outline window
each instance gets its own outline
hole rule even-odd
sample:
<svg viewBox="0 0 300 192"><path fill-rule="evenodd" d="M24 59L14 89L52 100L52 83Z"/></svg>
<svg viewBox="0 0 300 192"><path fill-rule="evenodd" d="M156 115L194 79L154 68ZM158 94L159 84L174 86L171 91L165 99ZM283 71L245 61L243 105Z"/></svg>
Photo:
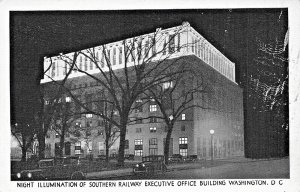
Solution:
<svg viewBox="0 0 300 192"><path fill-rule="evenodd" d="M177 51L180 52L180 32L177 36Z"/></svg>
<svg viewBox="0 0 300 192"><path fill-rule="evenodd" d="M66 75L67 73L67 64L65 60L64 63L64 68L63 75Z"/></svg>
<svg viewBox="0 0 300 192"><path fill-rule="evenodd" d="M166 55L167 44L165 39L164 43L163 50L163 55Z"/></svg>
<svg viewBox="0 0 300 192"><path fill-rule="evenodd" d="M122 47L119 47L119 64L122 64L122 58L123 54L122 51Z"/></svg>
<svg viewBox="0 0 300 192"><path fill-rule="evenodd" d="M51 77L54 77L55 75L56 63L54 61L52 64L52 68Z"/></svg>
<svg viewBox="0 0 300 192"><path fill-rule="evenodd" d="M146 40L145 44L144 48L145 46L144 51L145 58L146 57L148 57L149 51L149 40Z"/></svg>
<svg viewBox="0 0 300 192"><path fill-rule="evenodd" d="M141 112L143 112L143 106L142 101L143 100L140 99L136 100L135 107L135 111L136 113Z"/></svg>
<svg viewBox="0 0 300 192"><path fill-rule="evenodd" d="M185 114L182 114L182 118L180 119L185 120L186 120L186 118Z"/></svg>
<svg viewBox="0 0 300 192"><path fill-rule="evenodd" d="M140 128L136 128L136 133L141 133L142 131L142 129Z"/></svg>
<svg viewBox="0 0 300 192"><path fill-rule="evenodd" d="M163 83L163 90L165 90L173 87L173 83L174 82L171 81Z"/></svg>
<svg viewBox="0 0 300 192"><path fill-rule="evenodd" d="M187 137L182 137L180 138L179 139L179 144L187 144L188 142L187 141Z"/></svg>
<svg viewBox="0 0 300 192"><path fill-rule="evenodd" d="M157 122L157 118L155 117L151 117L150 119L150 123L156 123Z"/></svg>
<svg viewBox="0 0 300 192"><path fill-rule="evenodd" d="M142 139L135 139L135 145L143 145L143 143Z"/></svg>
<svg viewBox="0 0 300 192"><path fill-rule="evenodd" d="M65 99L67 103L71 102L71 97L67 96Z"/></svg>
<svg viewBox="0 0 300 192"><path fill-rule="evenodd" d="M86 118L92 118L94 116L91 114L86 114Z"/></svg>
<svg viewBox="0 0 300 192"><path fill-rule="evenodd" d="M155 127L150 127L150 133L156 133L157 128Z"/></svg>
<svg viewBox="0 0 300 192"><path fill-rule="evenodd" d="M150 105L150 112L154 112L157 111L157 105Z"/></svg>
<svg viewBox="0 0 300 192"><path fill-rule="evenodd" d="M156 54L156 48L155 37L153 37L152 40L152 55Z"/></svg>
<svg viewBox="0 0 300 192"><path fill-rule="evenodd" d="M184 156L185 158L187 155L187 149L180 149L179 151L180 155Z"/></svg>
<svg viewBox="0 0 300 192"><path fill-rule="evenodd" d="M149 141L149 155L157 155L158 153L158 149L157 138L150 138Z"/></svg>
<svg viewBox="0 0 300 192"><path fill-rule="evenodd" d="M135 142L135 156L143 156L143 143L142 139L135 139L134 144Z"/></svg>
<svg viewBox="0 0 300 192"><path fill-rule="evenodd" d="M111 59L111 55L110 52L111 54L110 50L107 50L107 63L108 61L110 65L111 63L110 64Z"/></svg>
<svg viewBox="0 0 300 192"><path fill-rule="evenodd" d="M175 35L170 35L169 38L169 54L171 54L175 52Z"/></svg>
<svg viewBox="0 0 300 192"><path fill-rule="evenodd" d="M182 156L187 156L188 143L187 138L188 137L181 137L183 138L179 138L179 151Z"/></svg>
<svg viewBox="0 0 300 192"><path fill-rule="evenodd" d="M125 140L125 144L124 147L125 149L129 149L129 140Z"/></svg>
<svg viewBox="0 0 300 192"><path fill-rule="evenodd" d="M185 129L185 125L182 125L181 127L181 131L185 131L186 127Z"/></svg>
<svg viewBox="0 0 300 192"><path fill-rule="evenodd" d="M93 70L93 63L91 59L90 62L90 70Z"/></svg>
<svg viewBox="0 0 300 192"><path fill-rule="evenodd" d="M84 70L85 71L87 71L88 65L88 59L89 58L85 57Z"/></svg>
<svg viewBox="0 0 300 192"><path fill-rule="evenodd" d="M81 142L76 142L75 145L75 155L80 155L81 153Z"/></svg>
<svg viewBox="0 0 300 192"><path fill-rule="evenodd" d="M113 51L113 61L112 65L116 65L116 48L114 46Z"/></svg>
<svg viewBox="0 0 300 192"><path fill-rule="evenodd" d="M136 124L142 124L143 122L143 120L139 118L138 118L135 120Z"/></svg>

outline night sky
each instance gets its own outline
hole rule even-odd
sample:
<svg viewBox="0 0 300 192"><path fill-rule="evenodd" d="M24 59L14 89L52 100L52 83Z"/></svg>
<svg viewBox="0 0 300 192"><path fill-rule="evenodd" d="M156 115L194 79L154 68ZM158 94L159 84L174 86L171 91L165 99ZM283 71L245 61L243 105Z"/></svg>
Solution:
<svg viewBox="0 0 300 192"><path fill-rule="evenodd" d="M236 81L244 88L247 77L245 72L247 67L251 67L257 52L256 47L256 40L259 39L267 43L274 42L276 37L282 39L287 29L287 9L232 9L206 10L194 9L192 10L158 10L104 11L73 11L19 12L10 12L10 43L11 55L10 59L11 111L12 122L17 122L36 112L37 100L38 96L37 91L42 72L43 58L45 56L56 55L62 52L65 53L83 49L147 33L154 32L156 28L160 27L165 28L181 25L183 21L188 21L194 29L201 34L227 57L236 64Z"/></svg>

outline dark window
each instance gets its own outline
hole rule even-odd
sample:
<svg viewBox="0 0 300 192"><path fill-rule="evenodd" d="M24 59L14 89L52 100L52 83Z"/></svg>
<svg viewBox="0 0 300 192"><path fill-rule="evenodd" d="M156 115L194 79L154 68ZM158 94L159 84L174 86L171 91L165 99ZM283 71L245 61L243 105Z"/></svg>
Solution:
<svg viewBox="0 0 300 192"><path fill-rule="evenodd" d="M93 70L93 63L91 59L90 62L90 70Z"/></svg>
<svg viewBox="0 0 300 192"><path fill-rule="evenodd" d="M185 131L186 127L185 129L185 125L182 125L181 127L181 131Z"/></svg>
<svg viewBox="0 0 300 192"><path fill-rule="evenodd" d="M54 61L52 64L52 68L51 77L54 77L55 75L56 63Z"/></svg>
<svg viewBox="0 0 300 192"><path fill-rule="evenodd" d="M116 65L116 48L114 46L113 51L113 61L112 65Z"/></svg>
<svg viewBox="0 0 300 192"><path fill-rule="evenodd" d="M177 38L178 38L177 41L177 50L179 53L180 49L180 33L178 33Z"/></svg>
<svg viewBox="0 0 300 192"><path fill-rule="evenodd" d="M85 71L87 71L88 67L88 59L89 58L85 57L84 70Z"/></svg>
<svg viewBox="0 0 300 192"><path fill-rule="evenodd" d="M119 47L119 64L122 64L122 58L123 54L122 51L122 47Z"/></svg>
<svg viewBox="0 0 300 192"><path fill-rule="evenodd" d="M142 131L142 129L140 128L136 128L136 133L141 133Z"/></svg>
<svg viewBox="0 0 300 192"><path fill-rule="evenodd" d="M157 155L158 153L158 149L157 138L150 138L149 141L149 155Z"/></svg>
<svg viewBox="0 0 300 192"><path fill-rule="evenodd" d="M156 54L156 45L155 38L152 38L152 53L153 55Z"/></svg>
<svg viewBox="0 0 300 192"><path fill-rule="evenodd" d="M135 120L136 124L142 124L143 122L143 120L139 118L138 118Z"/></svg>
<svg viewBox="0 0 300 192"><path fill-rule="evenodd" d="M170 35L169 38L169 53L171 54L175 52L175 35Z"/></svg>
<svg viewBox="0 0 300 192"><path fill-rule="evenodd" d="M150 123L156 123L157 122L157 118L155 117L150 117Z"/></svg>
<svg viewBox="0 0 300 192"><path fill-rule="evenodd" d="M129 140L125 140L125 146L124 144L125 149L129 149Z"/></svg>

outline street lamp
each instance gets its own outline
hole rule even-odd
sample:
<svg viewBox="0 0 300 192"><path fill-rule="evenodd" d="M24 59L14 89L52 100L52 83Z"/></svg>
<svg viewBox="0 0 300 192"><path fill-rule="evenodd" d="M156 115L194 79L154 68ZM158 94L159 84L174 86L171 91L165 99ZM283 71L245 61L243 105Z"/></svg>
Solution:
<svg viewBox="0 0 300 192"><path fill-rule="evenodd" d="M213 163L213 135L215 131L212 129L210 130L211 140L211 166Z"/></svg>

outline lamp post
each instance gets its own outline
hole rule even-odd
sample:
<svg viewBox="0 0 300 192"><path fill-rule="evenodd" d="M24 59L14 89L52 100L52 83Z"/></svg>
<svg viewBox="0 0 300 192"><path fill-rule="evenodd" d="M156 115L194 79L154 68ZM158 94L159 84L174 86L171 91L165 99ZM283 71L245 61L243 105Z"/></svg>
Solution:
<svg viewBox="0 0 300 192"><path fill-rule="evenodd" d="M212 129L210 130L211 140L211 166L213 163L213 140L214 130Z"/></svg>

